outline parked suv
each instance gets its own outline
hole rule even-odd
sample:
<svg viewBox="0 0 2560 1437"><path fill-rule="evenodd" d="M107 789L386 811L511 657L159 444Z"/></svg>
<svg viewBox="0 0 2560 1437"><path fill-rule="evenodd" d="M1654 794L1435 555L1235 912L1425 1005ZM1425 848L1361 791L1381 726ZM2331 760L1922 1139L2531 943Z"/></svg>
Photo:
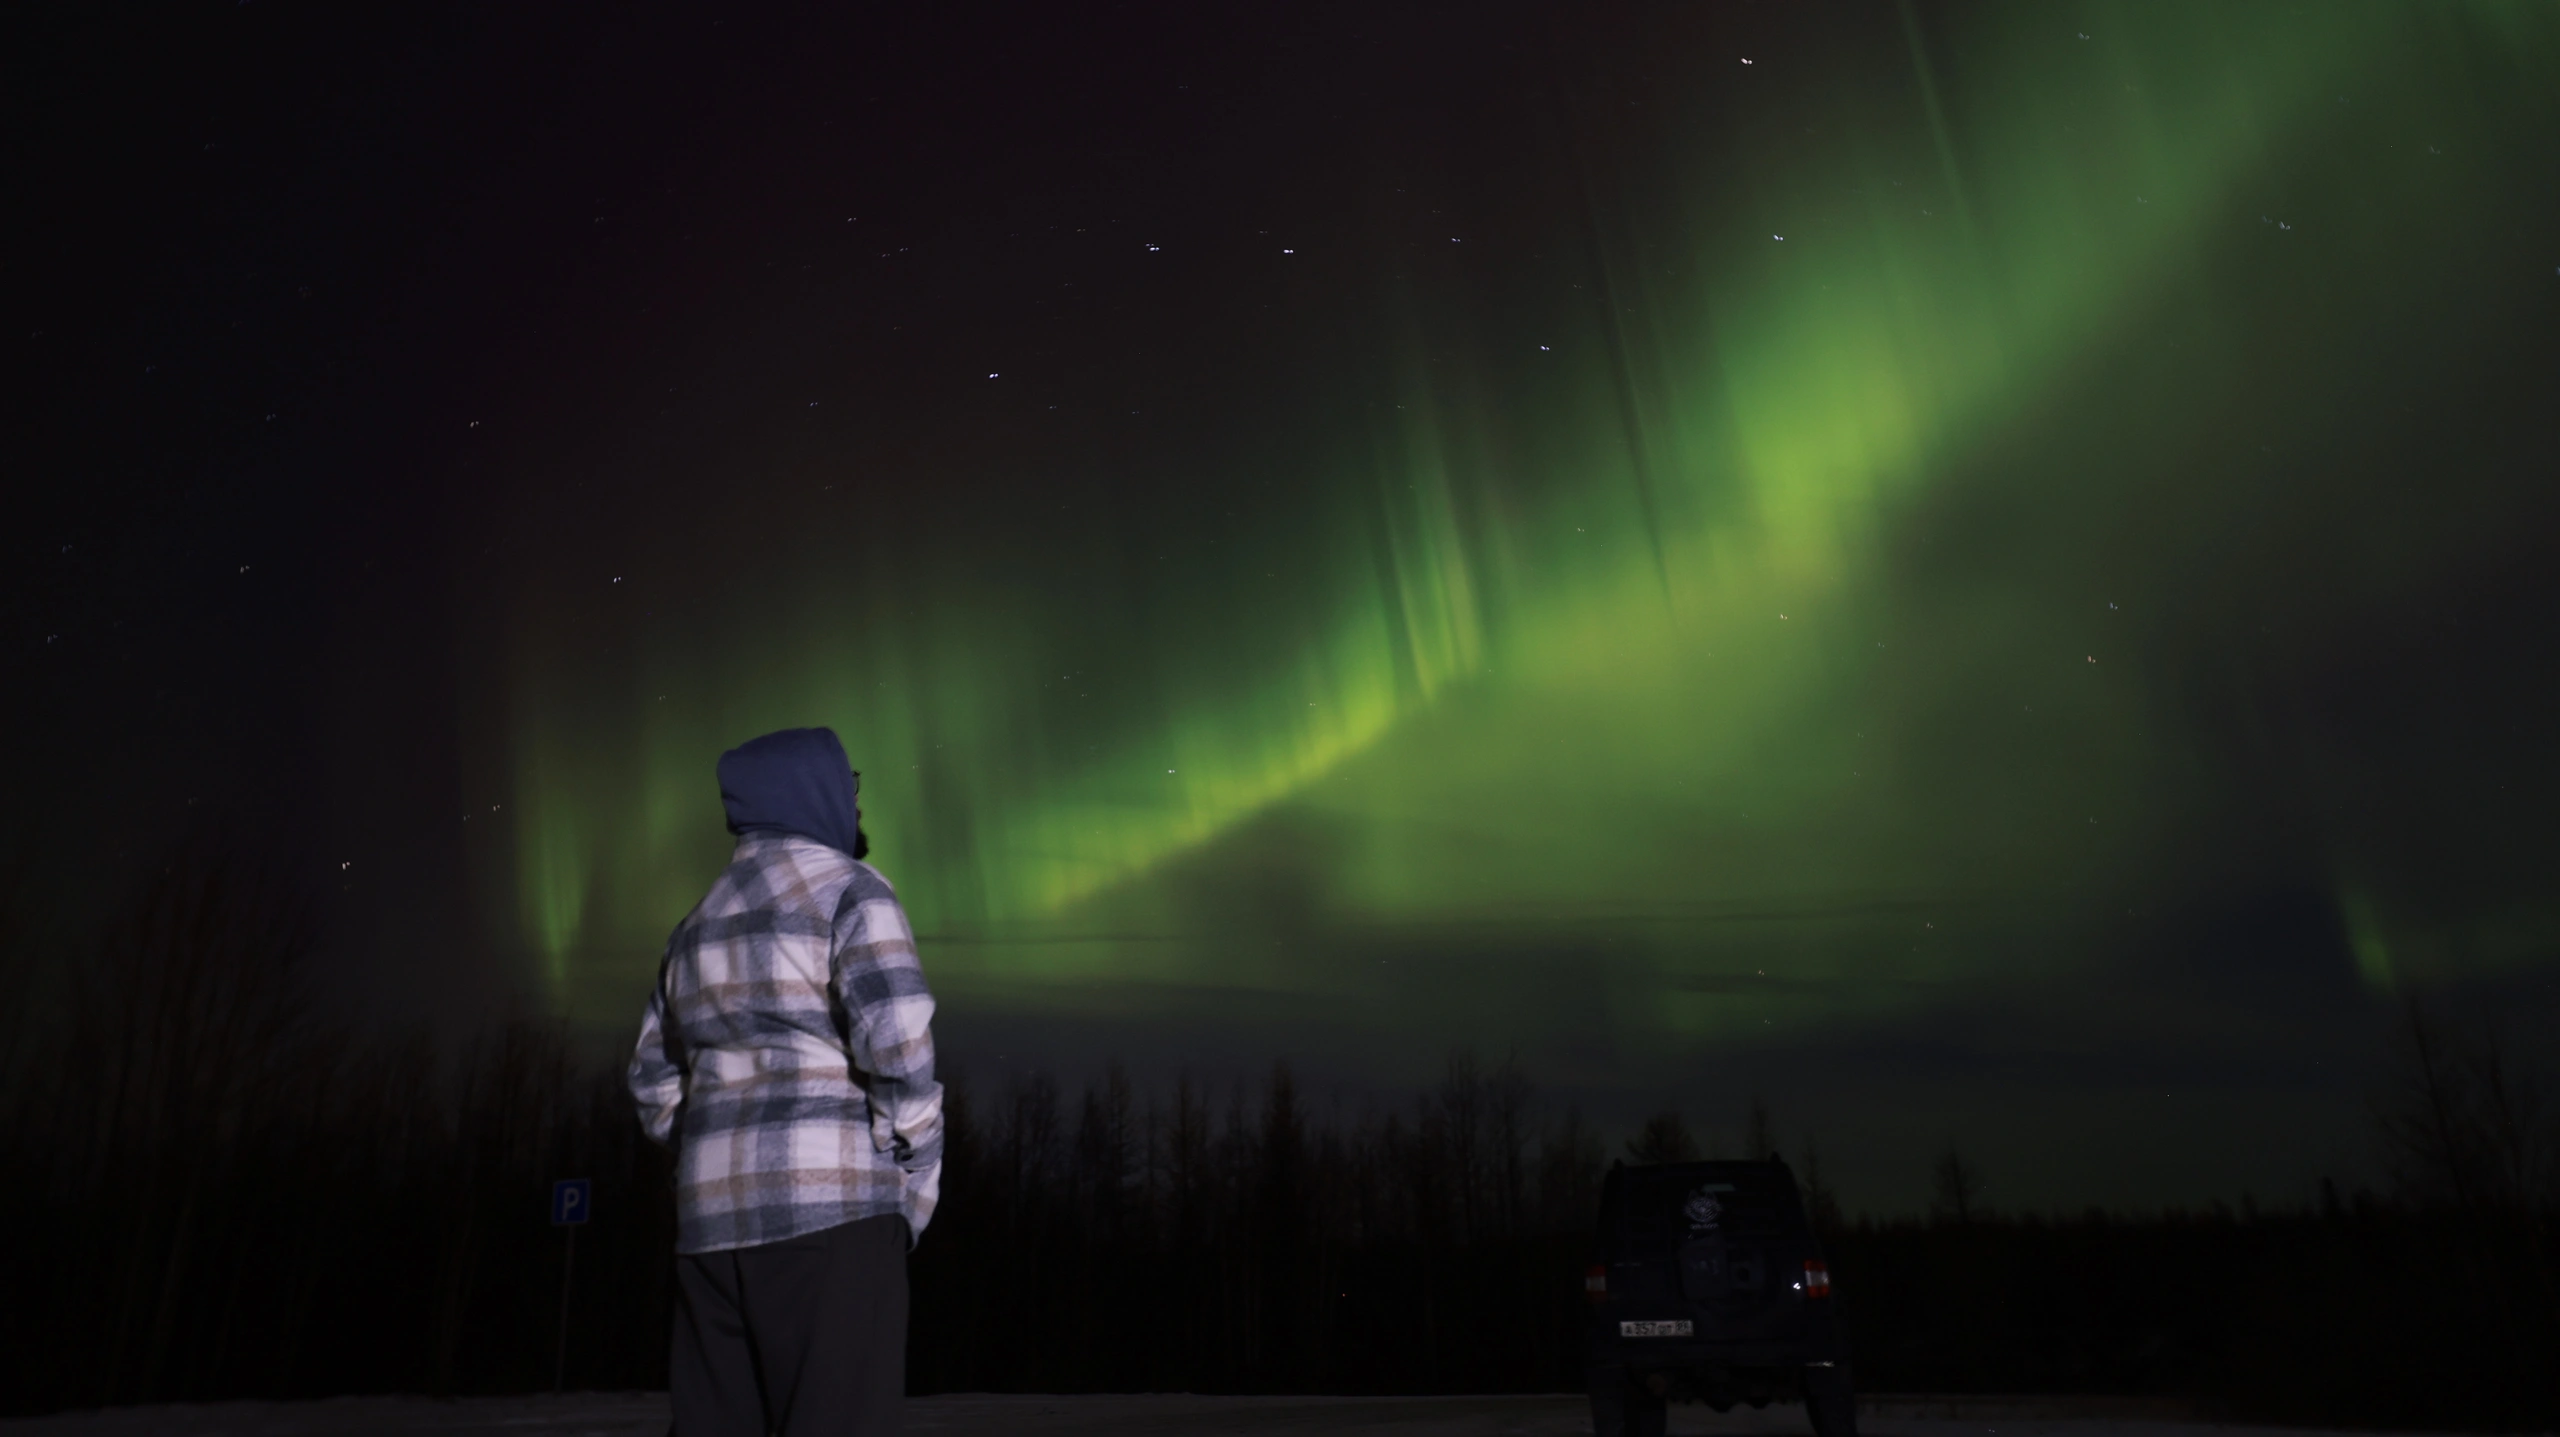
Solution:
<svg viewBox="0 0 2560 1437"><path fill-rule="evenodd" d="M1801 1398L1818 1437L1856 1437L1848 1345L1822 1253L1812 1234L1791 1169L1774 1157L1769 1161L1717 1161L1612 1167L1603 1184L1595 1263L1587 1270L1589 1391L1597 1437L1657 1437L1665 1431L1667 1400L1703 1401L1716 1410Z"/></svg>

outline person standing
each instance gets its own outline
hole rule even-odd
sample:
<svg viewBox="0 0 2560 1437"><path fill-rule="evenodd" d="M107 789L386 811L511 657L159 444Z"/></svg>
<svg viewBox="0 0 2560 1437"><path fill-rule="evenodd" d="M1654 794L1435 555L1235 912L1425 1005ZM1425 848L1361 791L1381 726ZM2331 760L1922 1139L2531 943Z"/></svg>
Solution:
<svg viewBox="0 0 2560 1437"><path fill-rule="evenodd" d="M728 865L670 938L627 1077L646 1134L676 1149L677 1276L669 1387L676 1437L878 1437L898 1431L903 1401L908 1252L938 1202L944 1121L930 1029L935 1004L920 970L910 926L888 882L867 863L857 775L833 731L817 727L768 733L722 755L716 768L729 829L739 838Z"/></svg>

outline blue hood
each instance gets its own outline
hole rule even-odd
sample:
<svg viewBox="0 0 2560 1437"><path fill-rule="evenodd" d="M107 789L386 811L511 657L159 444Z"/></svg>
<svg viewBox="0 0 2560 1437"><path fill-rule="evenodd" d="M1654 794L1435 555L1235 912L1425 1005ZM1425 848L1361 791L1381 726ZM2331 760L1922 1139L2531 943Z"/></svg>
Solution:
<svg viewBox="0 0 2560 1437"><path fill-rule="evenodd" d="M828 728L787 729L761 736L721 755L716 771L729 830L738 835L797 834L859 858L867 846L861 833L857 778L836 735Z"/></svg>

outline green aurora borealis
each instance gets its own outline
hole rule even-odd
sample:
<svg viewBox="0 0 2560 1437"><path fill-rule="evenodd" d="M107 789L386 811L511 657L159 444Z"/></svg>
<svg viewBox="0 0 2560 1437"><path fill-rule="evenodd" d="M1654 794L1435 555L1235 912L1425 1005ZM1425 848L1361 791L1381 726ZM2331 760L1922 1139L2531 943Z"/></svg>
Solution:
<svg viewBox="0 0 2560 1437"><path fill-rule="evenodd" d="M2548 965L2560 924L2534 875L2552 847L2492 822L2410 831L2526 740L2467 738L2357 665L2380 616L2424 607L2537 542L2528 439L2555 314L2551 142L2560 14L2546 6L1867 7L1835 24L1672 7L1574 42L1402 131L1311 143L1294 167L1153 213L1126 193L1033 215L991 203L891 248L698 302L687 417L615 421L660 389L645 358L605 366L585 429L487 463L596 519L586 557L521 546L481 647L482 757L517 825L483 892L559 1007L608 1028L636 1013L661 943L725 853L710 765L723 746L780 725L831 724L856 758L879 863L910 905L950 1023L1092 1023L1102 1046L1152 1024L1160 1052L1250 1066L1285 1053L1402 1081L1457 1044L1512 1051L1560 1090L1678 1087L1694 1056L1812 1044L2146 960L2214 895L2273 886L2326 913L2339 981L2369 992ZM919 294L1000 262L1027 277L955 299L939 328Z"/></svg>

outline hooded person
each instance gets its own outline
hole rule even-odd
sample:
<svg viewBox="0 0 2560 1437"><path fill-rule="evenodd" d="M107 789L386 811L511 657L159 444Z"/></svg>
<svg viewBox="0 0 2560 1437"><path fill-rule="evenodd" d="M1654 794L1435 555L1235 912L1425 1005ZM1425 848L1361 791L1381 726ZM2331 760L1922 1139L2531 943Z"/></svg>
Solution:
<svg viewBox="0 0 2560 1437"><path fill-rule="evenodd" d="M735 851L708 893L671 935L627 1077L647 1135L676 1149L677 1282L669 1387L677 1437L894 1433L903 1397L908 1251L938 1200L943 1121L929 1024L934 1011L907 920L888 882L867 863L857 775L833 731L817 727L768 733L722 755L716 771Z"/></svg>

